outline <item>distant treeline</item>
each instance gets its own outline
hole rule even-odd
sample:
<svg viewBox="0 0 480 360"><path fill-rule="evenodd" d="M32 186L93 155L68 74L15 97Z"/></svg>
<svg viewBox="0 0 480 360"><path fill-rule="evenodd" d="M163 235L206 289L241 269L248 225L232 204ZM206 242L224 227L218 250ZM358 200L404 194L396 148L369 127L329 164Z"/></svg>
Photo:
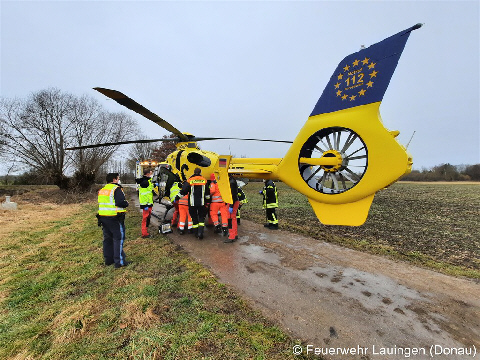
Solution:
<svg viewBox="0 0 480 360"><path fill-rule="evenodd" d="M414 170L409 174L402 177L401 180L408 181L480 181L480 164L470 165L459 165L443 164L429 168L425 168L421 170ZM33 172L27 172L19 175L6 175L0 176L0 185L53 185L53 180ZM110 161L100 168L96 178L96 183L103 183L107 169L116 169L121 175L122 183L133 183L135 179L133 173L134 169L127 165L123 161Z"/></svg>
<svg viewBox="0 0 480 360"><path fill-rule="evenodd" d="M452 165L447 163L435 166L433 168L418 170L414 170L409 174L402 177L401 180L408 181L476 181L480 181L480 164L470 165Z"/></svg>

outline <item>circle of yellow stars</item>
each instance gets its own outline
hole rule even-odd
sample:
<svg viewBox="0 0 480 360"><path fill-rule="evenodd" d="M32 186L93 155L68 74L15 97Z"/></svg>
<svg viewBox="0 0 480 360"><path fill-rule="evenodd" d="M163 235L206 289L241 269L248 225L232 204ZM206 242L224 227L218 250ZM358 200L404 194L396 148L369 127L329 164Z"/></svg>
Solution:
<svg viewBox="0 0 480 360"><path fill-rule="evenodd" d="M363 60L355 59L349 66L348 64L343 67L343 73L338 74L337 79L337 83L333 85L336 90L336 96L341 98L342 100L353 101L365 95L368 89L374 87L374 81L378 73L375 69L376 63L369 58L365 57ZM340 88L343 82L348 83L345 87L349 89L360 88L360 90L356 92L348 94L344 93L345 89L341 90ZM365 79L366 75L369 78Z"/></svg>

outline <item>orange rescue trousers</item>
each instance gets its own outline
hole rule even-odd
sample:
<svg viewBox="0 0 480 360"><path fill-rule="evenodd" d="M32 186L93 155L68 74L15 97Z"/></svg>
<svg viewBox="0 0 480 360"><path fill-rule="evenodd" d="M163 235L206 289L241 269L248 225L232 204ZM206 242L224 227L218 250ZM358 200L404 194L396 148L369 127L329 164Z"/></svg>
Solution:
<svg viewBox="0 0 480 360"><path fill-rule="evenodd" d="M191 217L189 213L189 207L190 206L186 205L179 204L178 208L179 208L178 229L183 231L184 229L185 231L185 224L188 218L188 225L187 229L191 229L193 224Z"/></svg>
<svg viewBox="0 0 480 360"><path fill-rule="evenodd" d="M239 205L239 201L236 201L233 205L232 213L229 213L228 208L231 206L228 204L225 205L226 209L229 216L228 219L228 224L229 240L235 240L238 234L238 232L236 216Z"/></svg>
<svg viewBox="0 0 480 360"><path fill-rule="evenodd" d="M149 223L150 225L150 220L153 207L154 206L149 206L151 207L147 207L143 208L142 215L142 236L149 236L148 229Z"/></svg>
<svg viewBox="0 0 480 360"><path fill-rule="evenodd" d="M226 206L224 202L212 202L210 205L210 211L209 216L210 218L213 222L214 226L220 225L219 217L218 216L218 212L220 211L222 226L222 227L226 228L228 226L228 222L229 214Z"/></svg>

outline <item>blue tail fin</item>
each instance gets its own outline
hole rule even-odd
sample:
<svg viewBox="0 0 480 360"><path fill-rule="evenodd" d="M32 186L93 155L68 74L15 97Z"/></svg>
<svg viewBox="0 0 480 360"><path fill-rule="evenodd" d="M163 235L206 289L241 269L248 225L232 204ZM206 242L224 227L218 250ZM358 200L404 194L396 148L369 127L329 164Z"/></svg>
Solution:
<svg viewBox="0 0 480 360"><path fill-rule="evenodd" d="M346 57L342 60L335 71L317 103L310 116L314 116L324 113L330 113L336 111L367 104L381 101L388 86L411 31L420 28L423 24L418 24Z"/></svg>

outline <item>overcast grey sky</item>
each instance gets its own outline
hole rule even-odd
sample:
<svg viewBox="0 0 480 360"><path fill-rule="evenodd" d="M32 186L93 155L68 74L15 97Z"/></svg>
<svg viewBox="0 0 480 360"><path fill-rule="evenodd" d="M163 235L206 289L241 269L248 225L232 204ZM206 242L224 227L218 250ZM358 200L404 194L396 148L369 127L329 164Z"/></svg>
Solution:
<svg viewBox="0 0 480 360"><path fill-rule="evenodd" d="M254 137L293 140L307 119L338 63L348 55L418 23L425 25L411 34L380 108L384 125L391 130L400 130L399 141L406 146L414 130L415 135L409 147L416 170L444 163L471 164L480 163L479 132L479 1L138 1L5 1L1 0L1 65L0 96L25 98L32 92L51 87L79 95L88 94L96 98L109 110L129 112L140 124L140 131L153 138L168 134L165 130L91 89L96 86L119 90L157 114L182 131L201 136ZM202 148L224 154L251 157L283 157L289 145L232 141L209 141L201 143Z"/></svg>

